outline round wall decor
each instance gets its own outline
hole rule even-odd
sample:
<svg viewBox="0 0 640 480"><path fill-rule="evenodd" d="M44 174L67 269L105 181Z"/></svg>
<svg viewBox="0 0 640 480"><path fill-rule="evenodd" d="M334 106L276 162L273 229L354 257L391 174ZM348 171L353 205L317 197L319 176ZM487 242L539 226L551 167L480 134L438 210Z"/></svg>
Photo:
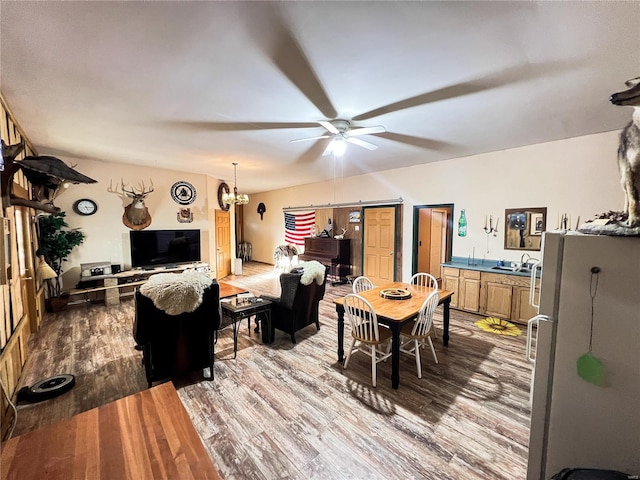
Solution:
<svg viewBox="0 0 640 480"><path fill-rule="evenodd" d="M224 203L222 200L223 196L223 194L227 194L231 192L228 185L224 182L223 182L219 185L218 190L218 201L220 208L224 211L230 210L229 209L229 205Z"/></svg>
<svg viewBox="0 0 640 480"><path fill-rule="evenodd" d="M87 216L96 213L98 207L96 202L90 199L80 199L75 202L72 207L74 212L80 215L85 215Z"/></svg>
<svg viewBox="0 0 640 480"><path fill-rule="evenodd" d="M172 185L171 190L171 196L175 202L181 205L187 205L191 204L195 201L196 197L196 190L194 186L188 182L184 181L178 181Z"/></svg>

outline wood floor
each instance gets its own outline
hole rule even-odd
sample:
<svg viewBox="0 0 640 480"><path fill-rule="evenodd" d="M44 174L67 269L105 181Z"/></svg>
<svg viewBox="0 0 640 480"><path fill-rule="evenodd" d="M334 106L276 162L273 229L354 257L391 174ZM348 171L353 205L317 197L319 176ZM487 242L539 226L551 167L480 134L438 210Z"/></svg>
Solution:
<svg viewBox="0 0 640 480"><path fill-rule="evenodd" d="M222 330L216 349L215 382L203 381L197 376L175 382L181 399L222 478L227 479L504 479L525 479L529 423L528 393L531 369L524 358L525 336L505 337L481 331L472 323L480 317L452 310L450 347L442 347L441 337L434 342L440 363L436 365L427 350L422 361L423 379L417 379L414 358L402 355L400 366L400 389L390 389L390 362L378 364L378 386L372 389L369 358L356 352L347 371L337 361L336 314L332 299L349 293L350 285L328 286L320 311L321 331L312 326L297 333L298 344L292 344L288 335L277 330L274 344L264 345L253 331L249 337L246 322L240 332L237 359L233 359L232 328ZM147 388L140 353L135 350L132 335L133 303L125 300L120 306L86 305L47 317L42 330L29 341L31 352L23 382L28 385L57 373L73 373L78 383L70 392L40 404L20 405L15 436ZM230 276L224 280L258 294L279 294L279 284L271 266L253 262L243 264L244 276ZM436 312L436 326L441 325L440 311Z"/></svg>

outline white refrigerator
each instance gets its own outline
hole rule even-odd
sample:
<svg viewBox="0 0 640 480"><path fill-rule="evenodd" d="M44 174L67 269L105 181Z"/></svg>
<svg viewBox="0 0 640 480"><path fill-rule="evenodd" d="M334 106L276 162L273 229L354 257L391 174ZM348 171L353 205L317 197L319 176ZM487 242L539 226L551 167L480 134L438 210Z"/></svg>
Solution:
<svg viewBox="0 0 640 480"><path fill-rule="evenodd" d="M535 355L527 480L548 479L563 468L572 467L611 469L633 474L640 474L640 238L584 235L574 232L546 232L543 242L539 313L547 318L539 320L533 348ZM590 336L593 354L604 366L605 383L599 386L584 380L577 373L577 359L589 351ZM599 267L599 274L592 273L592 267ZM593 299L593 329L592 324L592 295Z"/></svg>

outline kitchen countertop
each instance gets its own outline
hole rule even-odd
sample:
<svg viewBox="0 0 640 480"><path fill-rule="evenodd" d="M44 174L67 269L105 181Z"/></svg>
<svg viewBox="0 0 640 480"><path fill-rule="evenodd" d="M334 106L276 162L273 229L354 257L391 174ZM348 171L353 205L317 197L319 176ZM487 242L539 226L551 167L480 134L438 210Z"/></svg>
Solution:
<svg viewBox="0 0 640 480"><path fill-rule="evenodd" d="M511 275L526 277L532 276L529 270L524 272L520 271L505 270L499 269L493 269L497 264L497 260L485 260L483 265L481 260L476 260L476 265L470 265L467 259L457 258L455 257L449 262L442 263L440 266L469 270L491 273ZM539 270L536 277L540 277L540 272Z"/></svg>

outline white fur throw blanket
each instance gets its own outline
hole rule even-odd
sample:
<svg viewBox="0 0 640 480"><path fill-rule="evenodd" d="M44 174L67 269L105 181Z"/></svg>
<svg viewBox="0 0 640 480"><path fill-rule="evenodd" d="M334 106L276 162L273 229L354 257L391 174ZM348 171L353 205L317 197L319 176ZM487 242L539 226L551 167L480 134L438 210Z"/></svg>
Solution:
<svg viewBox="0 0 640 480"><path fill-rule="evenodd" d="M192 312L198 308L202 302L204 290L212 284L211 278L206 274L196 271L188 270L181 273L161 273L150 276L148 281L140 287L140 293L151 299L156 307L170 315L177 315L187 312Z"/></svg>
<svg viewBox="0 0 640 480"><path fill-rule="evenodd" d="M325 277L325 273L326 267L317 261L313 260L308 262L304 262L300 264L303 270L303 274L299 282L303 285L309 285L315 280L318 285L322 285L324 281Z"/></svg>

